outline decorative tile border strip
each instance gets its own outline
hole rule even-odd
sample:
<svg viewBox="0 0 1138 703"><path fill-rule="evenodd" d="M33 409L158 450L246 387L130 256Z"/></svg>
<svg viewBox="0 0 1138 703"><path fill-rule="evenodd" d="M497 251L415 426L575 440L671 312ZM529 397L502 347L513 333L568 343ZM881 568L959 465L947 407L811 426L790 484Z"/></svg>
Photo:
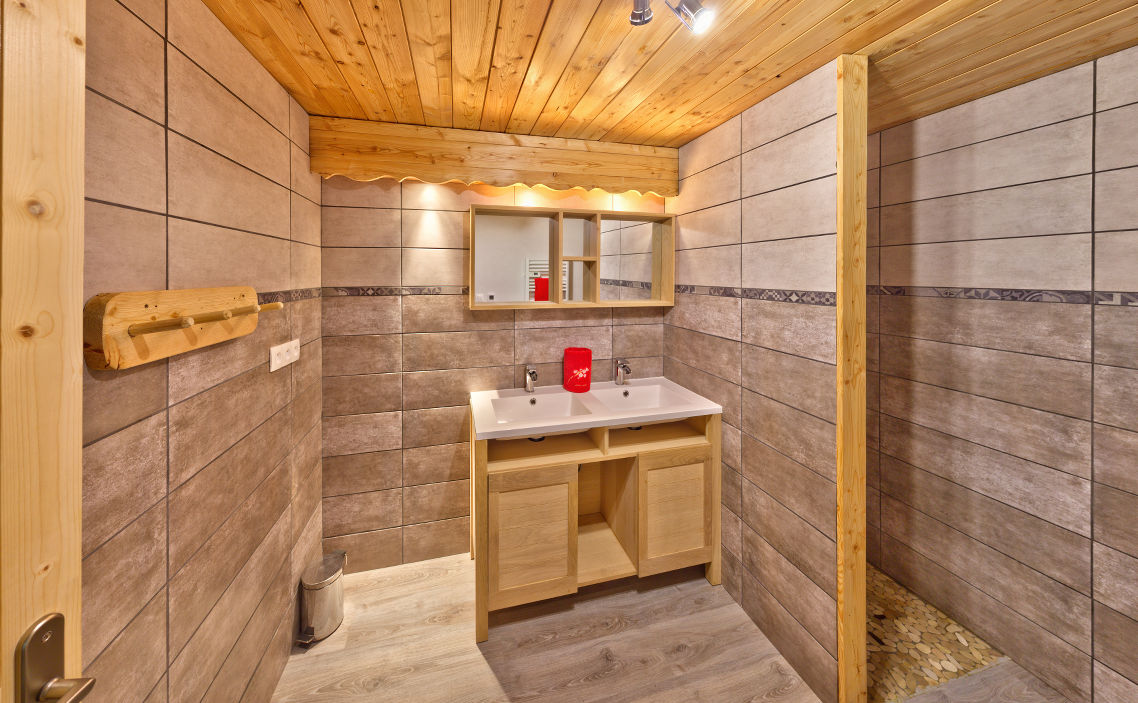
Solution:
<svg viewBox="0 0 1138 703"><path fill-rule="evenodd" d="M641 281L636 281L616 279L602 279L600 281L601 285L605 285L618 287L622 287L651 290L652 285L651 282Z"/></svg>
<svg viewBox="0 0 1138 703"><path fill-rule="evenodd" d="M312 299L321 297L321 288L306 288L304 289L296 289L258 293L258 304L265 304L275 302L295 302L308 299Z"/></svg>
<svg viewBox="0 0 1138 703"><path fill-rule="evenodd" d="M836 292L775 289L720 287L715 287L684 285L677 285L675 289L677 294L704 295L723 297L824 306L836 306Z"/></svg>
<svg viewBox="0 0 1138 703"><path fill-rule="evenodd" d="M1090 291L1068 290L1006 289L998 288L925 287L924 287L869 285L866 293L877 295L950 298L959 299L1080 304L1090 304L1092 295Z"/></svg>
<svg viewBox="0 0 1138 703"><path fill-rule="evenodd" d="M376 287L326 287L321 289L323 297L360 296L368 297L376 296L442 295L465 295L469 292L467 286L408 286Z"/></svg>
<svg viewBox="0 0 1138 703"><path fill-rule="evenodd" d="M1138 306L1138 292L1107 292L1099 291L1095 293L1095 302L1097 305L1120 306Z"/></svg>

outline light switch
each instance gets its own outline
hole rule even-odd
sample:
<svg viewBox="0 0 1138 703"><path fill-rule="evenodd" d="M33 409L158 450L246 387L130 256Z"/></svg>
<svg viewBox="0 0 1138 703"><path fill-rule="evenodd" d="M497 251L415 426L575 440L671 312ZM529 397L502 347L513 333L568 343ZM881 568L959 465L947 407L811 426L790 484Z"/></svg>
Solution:
<svg viewBox="0 0 1138 703"><path fill-rule="evenodd" d="M275 371L298 360L300 356L300 346L299 339L294 339L290 341L270 348L270 372Z"/></svg>

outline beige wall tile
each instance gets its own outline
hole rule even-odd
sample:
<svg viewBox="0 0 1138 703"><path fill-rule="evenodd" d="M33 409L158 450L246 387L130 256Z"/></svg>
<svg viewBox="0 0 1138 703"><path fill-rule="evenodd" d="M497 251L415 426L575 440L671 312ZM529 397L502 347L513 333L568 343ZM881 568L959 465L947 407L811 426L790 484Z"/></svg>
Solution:
<svg viewBox="0 0 1138 703"><path fill-rule="evenodd" d="M1094 417L1095 421L1131 430L1138 430L1138 369L1133 369L1096 365L1094 371Z"/></svg>
<svg viewBox="0 0 1138 703"><path fill-rule="evenodd" d="M322 302L320 298L308 298L288 305L291 321L291 327L293 336L300 339L302 344L306 344L320 336L321 318L321 308Z"/></svg>
<svg viewBox="0 0 1138 703"><path fill-rule="evenodd" d="M735 200L740 197L740 158L733 158L729 160L696 173L680 182L679 196L667 199L667 212L683 214Z"/></svg>
<svg viewBox="0 0 1138 703"><path fill-rule="evenodd" d="M291 255L290 268L290 288L295 289L320 288L321 284L321 248L298 242L293 242L290 246Z"/></svg>
<svg viewBox="0 0 1138 703"><path fill-rule="evenodd" d="M374 491L322 498L323 534L329 537L399 526L402 522L401 501L402 489Z"/></svg>
<svg viewBox="0 0 1138 703"><path fill-rule="evenodd" d="M739 340L741 333L741 302L739 298L716 296L677 294L675 298L675 305L666 312L664 319L668 325L699 331L725 338Z"/></svg>
<svg viewBox="0 0 1138 703"><path fill-rule="evenodd" d="M320 203L321 197L321 179L319 175L311 172L310 160L305 148L294 143L290 145L290 155L291 167L290 186L292 190L314 203ZM303 133L307 141L307 120L305 117ZM289 102L295 104L291 97Z"/></svg>
<svg viewBox="0 0 1138 703"><path fill-rule="evenodd" d="M166 409L167 387L167 362L164 360L122 371L91 371L83 366L83 440L85 444L104 437L141 419Z"/></svg>
<svg viewBox="0 0 1138 703"><path fill-rule="evenodd" d="M468 262L468 251L461 249L422 249L402 248L402 281L404 286L461 286L466 284Z"/></svg>
<svg viewBox="0 0 1138 703"><path fill-rule="evenodd" d="M335 248L323 247L321 257L321 284L326 287L353 286L387 286L398 287L401 282L400 257L400 248Z"/></svg>
<svg viewBox="0 0 1138 703"><path fill-rule="evenodd" d="M741 303L742 309L742 341L772 349L831 363L835 363L835 335L836 326L835 307L743 299Z"/></svg>
<svg viewBox="0 0 1138 703"><path fill-rule="evenodd" d="M741 151L741 116L736 116L696 138L679 149L679 177L682 179L739 155Z"/></svg>
<svg viewBox="0 0 1138 703"><path fill-rule="evenodd" d="M334 296L322 298L323 334L327 336L338 335L376 334L399 333L401 323L400 300L398 296ZM321 256L326 256L328 251L324 251Z"/></svg>
<svg viewBox="0 0 1138 703"><path fill-rule="evenodd" d="M744 244L742 251L742 287L784 290L835 291L836 282L836 239L834 235L818 236Z"/></svg>
<svg viewBox="0 0 1138 703"><path fill-rule="evenodd" d="M1087 232L1091 230L1091 176L1077 176L1068 178L951 196L886 207L881 209L881 243L886 244L900 244Z"/></svg>
<svg viewBox="0 0 1138 703"><path fill-rule="evenodd" d="M736 287L740 285L741 267L739 245L733 245L676 251L676 283L683 285L712 286L723 286Z"/></svg>
<svg viewBox="0 0 1138 703"><path fill-rule="evenodd" d="M323 452L325 457L379 451L399 448L401 440L401 412L386 412L371 414L352 415L324 418L323 423Z"/></svg>
<svg viewBox="0 0 1138 703"><path fill-rule="evenodd" d="M834 565L836 558L836 544L807 522L789 510L753 484L745 480L742 485L743 493L743 522L760 535L797 568L833 598L836 593L836 572Z"/></svg>
<svg viewBox="0 0 1138 703"><path fill-rule="evenodd" d="M400 247L400 210L353 207L331 207L325 204L320 210L320 229L322 242L325 247Z"/></svg>
<svg viewBox="0 0 1138 703"><path fill-rule="evenodd" d="M322 396L324 417L396 411L401 409L401 373L344 376L332 376L324 379Z"/></svg>
<svg viewBox="0 0 1138 703"><path fill-rule="evenodd" d="M85 137L85 197L157 212L166 211L166 167L164 130L161 126L87 90L86 94Z"/></svg>
<svg viewBox="0 0 1138 703"><path fill-rule="evenodd" d="M290 193L290 211L291 215L290 230L291 240L304 242L311 245L320 246L322 242L321 231L321 208L315 203L295 193Z"/></svg>
<svg viewBox="0 0 1138 703"><path fill-rule="evenodd" d="M290 184L290 156L287 136L258 115L175 48L167 56L168 127L282 185Z"/></svg>
<svg viewBox="0 0 1138 703"><path fill-rule="evenodd" d="M1094 548L1095 571L1094 582L1096 599L1116 611L1133 619L1138 618L1138 559L1101 544L1095 543Z"/></svg>
<svg viewBox="0 0 1138 703"><path fill-rule="evenodd" d="M738 385L688 365L669 357L665 356L663 366L664 376L682 386L707 398L723 407L723 422L737 426L740 424L741 410L740 389Z"/></svg>
<svg viewBox="0 0 1138 703"><path fill-rule="evenodd" d="M410 448L403 451L403 484L407 486L448 481L454 481L469 477L469 442Z"/></svg>
<svg viewBox="0 0 1138 703"><path fill-rule="evenodd" d="M1138 461L1138 433L1102 425L1096 425L1094 441L1095 455L1095 481L1138 494L1138 477L1133 470Z"/></svg>
<svg viewBox="0 0 1138 703"><path fill-rule="evenodd" d="M885 131L883 135L884 163L889 164L982 141L1089 114L1094 108L1093 90L1094 79L1091 63L1084 64L953 107Z"/></svg>
<svg viewBox="0 0 1138 703"><path fill-rule="evenodd" d="M831 117L777 139L745 153L742 158L742 193L744 197L773 190L836 173L836 117Z"/></svg>
<svg viewBox="0 0 1138 703"><path fill-rule="evenodd" d="M407 247L463 249L468 247L469 235L467 229L468 213L453 211L407 210L402 212L402 245Z"/></svg>
<svg viewBox="0 0 1138 703"><path fill-rule="evenodd" d="M740 204L737 200L683 215L677 218L676 233L676 249L690 249L736 243L740 242L741 222Z"/></svg>
<svg viewBox="0 0 1138 703"><path fill-rule="evenodd" d="M662 325L631 325L617 326L613 328L613 346L612 353L614 357L631 357L662 356L664 332Z"/></svg>
<svg viewBox="0 0 1138 703"><path fill-rule="evenodd" d="M689 366L700 369L735 384L739 384L740 374L740 342L681 328L671 328L664 342L664 354Z"/></svg>
<svg viewBox="0 0 1138 703"><path fill-rule="evenodd" d="M1138 231L1099 233L1095 235L1095 260L1094 289L1101 291L1138 291Z"/></svg>
<svg viewBox="0 0 1138 703"><path fill-rule="evenodd" d="M169 138L169 214L195 220L285 238L289 237L290 195L288 189L265 178L177 135L171 134ZM211 178L201 178L203 173L211 173Z"/></svg>
<svg viewBox="0 0 1138 703"><path fill-rule="evenodd" d="M469 439L469 409L468 404L454 407L408 410L403 412L403 447L407 448L464 442Z"/></svg>
<svg viewBox="0 0 1138 703"><path fill-rule="evenodd" d="M1138 167L1097 174L1095 185L1095 226L1098 231L1132 229L1138 228L1138 200L1131 196L1138 188Z"/></svg>
<svg viewBox="0 0 1138 703"><path fill-rule="evenodd" d="M335 176L322 180L322 195L321 202L326 206L363 207L370 208L399 208L401 200L401 184L394 179L384 178L371 181L355 181L343 176Z"/></svg>
<svg viewBox="0 0 1138 703"><path fill-rule="evenodd" d="M410 371L500 365L504 359L511 359L514 346L514 334L509 331L477 331L473 332L460 332L409 334L403 334L403 370Z"/></svg>
<svg viewBox="0 0 1138 703"><path fill-rule="evenodd" d="M515 333L514 362L520 364L550 362L559 362L563 359L564 349L568 347L590 347L594 359L607 359L612 357L612 335L610 325L601 327L587 327L519 330Z"/></svg>
<svg viewBox="0 0 1138 703"><path fill-rule="evenodd" d="M470 481L465 479L453 481L410 486L403 488L403 501L404 523L412 524L465 516L469 514L470 498Z"/></svg>
<svg viewBox="0 0 1138 703"><path fill-rule="evenodd" d="M386 335L359 335L323 337L323 374L327 377L343 375L399 371L401 367L401 336L397 334Z"/></svg>
<svg viewBox="0 0 1138 703"><path fill-rule="evenodd" d="M449 210L468 211L471 204L515 205L515 190L510 187L498 187L481 184L469 185L458 183L433 184L409 179L402 182L402 207L406 209Z"/></svg>
<svg viewBox="0 0 1138 703"><path fill-rule="evenodd" d="M1090 423L1084 421L949 390L884 376L881 382L881 407L883 412L1005 452L1086 478L1090 476Z"/></svg>
<svg viewBox="0 0 1138 703"><path fill-rule="evenodd" d="M409 525L403 529L403 557L405 563L436 558L468 551L470 529L468 517L461 517L452 519Z"/></svg>
<svg viewBox="0 0 1138 703"><path fill-rule="evenodd" d="M1117 306L1097 305L1094 311L1095 324L1094 332L1095 362L1100 363L1128 367L1138 367L1138 308L1131 306Z"/></svg>
<svg viewBox="0 0 1138 703"><path fill-rule="evenodd" d="M831 61L743 112L743 149L749 150L778 138L837 113L837 62Z"/></svg>
<svg viewBox="0 0 1138 703"><path fill-rule="evenodd" d="M166 288L166 218L161 215L89 201L85 203L84 240L84 299L103 293L136 290L161 290Z"/></svg>
<svg viewBox="0 0 1138 703"><path fill-rule="evenodd" d="M137 703L143 700L162 677L166 667L166 616L165 589L157 594L126 628L96 660L85 664L84 676L98 678L102 689L101 693L88 696L87 700L93 703Z"/></svg>
<svg viewBox="0 0 1138 703"><path fill-rule="evenodd" d="M742 394L743 408L742 430L786 456L831 480L835 480L836 470L835 445L836 430L833 424L743 388Z"/></svg>
<svg viewBox="0 0 1138 703"><path fill-rule="evenodd" d="M1138 697L1138 684L1126 678L1096 660L1094 664L1094 686L1096 700L1102 703L1125 703Z"/></svg>
<svg viewBox="0 0 1138 703"><path fill-rule="evenodd" d="M831 233L836 232L836 175L742 199L742 241L746 242Z"/></svg>
<svg viewBox="0 0 1138 703"><path fill-rule="evenodd" d="M467 297L456 295L412 295L402 297L403 325L403 332L422 332L459 331L493 329L513 329L515 310L469 311Z"/></svg>
<svg viewBox="0 0 1138 703"><path fill-rule="evenodd" d="M1095 159L1095 170L1105 170L1138 165L1138 138L1130 128L1138 117L1138 103L1100 113L1096 116L1095 133L1096 146Z"/></svg>
<svg viewBox="0 0 1138 703"><path fill-rule="evenodd" d="M168 0L168 36L171 43L203 68L283 133L287 133L289 128L289 99L286 92L200 0Z"/></svg>
<svg viewBox="0 0 1138 703"><path fill-rule="evenodd" d="M251 286L260 291L278 291L291 289L290 244L287 240L173 218L168 219L169 284L171 288L199 288L221 286Z"/></svg>
<svg viewBox="0 0 1138 703"><path fill-rule="evenodd" d="M165 28L166 0L125 0L122 4L134 13L161 35L165 35Z"/></svg>
<svg viewBox="0 0 1138 703"><path fill-rule="evenodd" d="M1064 235L883 247L881 254L881 281L886 286L966 287L1073 290L1088 290L1091 277L1091 235L1087 234Z"/></svg>
<svg viewBox="0 0 1138 703"><path fill-rule="evenodd" d="M748 389L831 422L835 422L836 400L835 367L831 364L787 354L744 343L742 347L742 385Z"/></svg>
<svg viewBox="0 0 1138 703"><path fill-rule="evenodd" d="M882 204L886 205L1086 173L1091 170L1091 117L1086 117L1035 129L885 167L882 173Z"/></svg>
<svg viewBox="0 0 1138 703"><path fill-rule="evenodd" d="M413 409L459 405L469 402L469 393L474 391L510 388L514 386L513 375L513 364L507 366L420 371L403 374L403 408Z"/></svg>
<svg viewBox="0 0 1138 703"><path fill-rule="evenodd" d="M298 146L306 153L310 153L309 134L309 115L301 105L294 99L289 97L289 131L290 140Z"/></svg>
<svg viewBox="0 0 1138 703"><path fill-rule="evenodd" d="M514 311L515 319L515 328L520 329L528 329L554 327L587 327L611 324L615 308L580 309L521 309Z"/></svg>
<svg viewBox="0 0 1138 703"><path fill-rule="evenodd" d="M165 77L163 73L163 59L164 44L162 37L115 0L94 0L87 5L86 83L88 87L158 122L165 120Z"/></svg>
<svg viewBox="0 0 1138 703"><path fill-rule="evenodd" d="M322 464L323 480L322 493L325 497L397 488L401 487L402 452L398 450L353 454L324 458Z"/></svg>
<svg viewBox="0 0 1138 703"><path fill-rule="evenodd" d="M742 477L760 489L773 499L831 540L836 540L836 511L837 485L824 476L790 459L764 443L746 434L742 434Z"/></svg>
<svg viewBox="0 0 1138 703"><path fill-rule="evenodd" d="M386 567L402 563L401 528L386 529L323 539L323 548L325 553L343 549L350 555L346 560L345 573L353 573Z"/></svg>
<svg viewBox="0 0 1138 703"><path fill-rule="evenodd" d="M1131 48L1097 59L1097 70L1096 109L1103 110L1138 101L1138 87L1135 83L1134 63L1138 56L1138 50Z"/></svg>

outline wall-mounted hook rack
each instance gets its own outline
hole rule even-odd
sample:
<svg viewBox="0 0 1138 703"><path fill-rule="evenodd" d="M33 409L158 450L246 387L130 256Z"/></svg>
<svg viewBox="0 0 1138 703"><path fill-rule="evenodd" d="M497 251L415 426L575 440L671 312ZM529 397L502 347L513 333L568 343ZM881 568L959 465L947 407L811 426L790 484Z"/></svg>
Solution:
<svg viewBox="0 0 1138 703"><path fill-rule="evenodd" d="M283 302L257 304L257 293L252 287L231 287L113 293L99 295L90 299L84 309L84 356L89 367L96 370L124 369L247 335L256 329L261 312L283 309Z"/></svg>

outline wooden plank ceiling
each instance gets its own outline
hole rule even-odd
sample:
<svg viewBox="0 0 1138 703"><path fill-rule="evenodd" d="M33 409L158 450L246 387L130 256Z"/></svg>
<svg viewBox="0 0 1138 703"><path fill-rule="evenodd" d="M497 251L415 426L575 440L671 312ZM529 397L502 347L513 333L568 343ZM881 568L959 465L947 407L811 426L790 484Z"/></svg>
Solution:
<svg viewBox="0 0 1138 703"><path fill-rule="evenodd" d="M630 26L631 0L204 0L209 7L311 114L428 126L678 147L845 52L870 56L870 129L901 123L1138 43L1138 4L1133 0L703 0L719 14L710 32L696 36L680 25L661 0L654 1L655 19L645 27Z"/></svg>

